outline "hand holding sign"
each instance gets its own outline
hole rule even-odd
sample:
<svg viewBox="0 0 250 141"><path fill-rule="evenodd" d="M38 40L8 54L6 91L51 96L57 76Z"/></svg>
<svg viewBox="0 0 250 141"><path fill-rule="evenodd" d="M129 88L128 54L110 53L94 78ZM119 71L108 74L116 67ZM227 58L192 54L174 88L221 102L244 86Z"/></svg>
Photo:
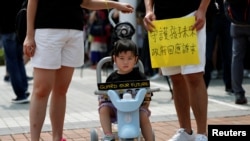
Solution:
<svg viewBox="0 0 250 141"><path fill-rule="evenodd" d="M192 17L174 18L175 19L159 20L153 21L155 28L156 29L152 32L148 32L150 51L151 63L153 68L173 66L177 66L194 64L198 64L199 62L198 49L198 45L197 34L196 30L192 30L192 26L195 21L195 17L193 15Z"/></svg>

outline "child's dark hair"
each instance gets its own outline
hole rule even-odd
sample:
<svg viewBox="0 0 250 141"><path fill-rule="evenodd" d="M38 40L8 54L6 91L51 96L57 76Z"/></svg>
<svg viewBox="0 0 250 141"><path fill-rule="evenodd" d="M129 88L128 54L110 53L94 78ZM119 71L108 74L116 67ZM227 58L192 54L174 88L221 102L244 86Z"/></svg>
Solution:
<svg viewBox="0 0 250 141"><path fill-rule="evenodd" d="M118 53L130 51L136 56L138 56L138 52L136 44L131 40L129 39L120 39L118 40L114 43L114 47L111 54L112 56L115 55L113 56L117 56L120 54Z"/></svg>

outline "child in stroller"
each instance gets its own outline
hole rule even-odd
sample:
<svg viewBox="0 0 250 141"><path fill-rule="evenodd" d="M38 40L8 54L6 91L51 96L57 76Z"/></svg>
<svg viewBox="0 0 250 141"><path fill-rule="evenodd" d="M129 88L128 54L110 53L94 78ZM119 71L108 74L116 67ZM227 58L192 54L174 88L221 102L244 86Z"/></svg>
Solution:
<svg viewBox="0 0 250 141"><path fill-rule="evenodd" d="M118 40L114 42L114 45L113 50L111 55L112 59L112 62L116 64L117 70L116 70L109 75L106 81L106 83L111 82L130 81L137 80L145 80L147 79L145 75L137 68L134 66L137 64L138 58L138 51L136 45L133 41L129 39L124 38L122 39L118 39ZM99 95L99 110L100 122L103 130L104 136L104 141L108 140L113 141L116 139L112 133L112 125L116 120L116 115L117 109L106 95ZM149 117L151 113L149 109L150 100L151 100L152 93L147 93L142 103L139 109L139 114L141 131L145 141L153 141L154 136ZM135 95L138 89L130 89L130 94Z"/></svg>

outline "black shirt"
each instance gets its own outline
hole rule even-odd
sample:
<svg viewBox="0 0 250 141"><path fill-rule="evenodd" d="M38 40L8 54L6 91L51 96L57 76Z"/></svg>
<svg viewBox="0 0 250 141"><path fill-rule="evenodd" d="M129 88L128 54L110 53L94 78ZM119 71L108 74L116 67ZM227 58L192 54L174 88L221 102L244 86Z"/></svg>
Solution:
<svg viewBox="0 0 250 141"><path fill-rule="evenodd" d="M84 20L83 11L80 5L82 2L82 0L40 0L38 1L38 5L35 23L35 28L53 28L70 29L83 30L83 22Z"/></svg>
<svg viewBox="0 0 250 141"><path fill-rule="evenodd" d="M106 82L114 82L123 81L140 80L147 80L147 77L143 73L139 71L139 68L134 68L130 73L126 74L119 74L118 75L117 70L111 73L107 79ZM106 102L105 100L107 100L107 97L103 95L100 95L99 97L99 101L101 102L105 101ZM131 94L137 94L135 93L136 89L130 89L132 93ZM122 93L120 93L118 94L122 94L127 90L120 90L118 91ZM151 93L149 94L147 94L146 97L150 97L154 94ZM146 104L149 104L150 99L149 101L145 101L142 103ZM119 95L121 96L123 95ZM134 96L136 95L132 95Z"/></svg>
<svg viewBox="0 0 250 141"><path fill-rule="evenodd" d="M0 0L0 33L4 34L9 33L11 33L15 32L15 26L16 16L18 12L21 8L22 4L24 0Z"/></svg>
<svg viewBox="0 0 250 141"><path fill-rule="evenodd" d="M192 12L198 9L198 8L200 4L200 0L154 0L154 8L157 21L158 20L164 19L175 18L181 17L187 15Z"/></svg>
<svg viewBox="0 0 250 141"><path fill-rule="evenodd" d="M144 74L140 72L138 68L134 68L133 71L129 72L131 73L125 74L118 74L117 71L112 72L107 79L106 82L113 82L122 81L137 80L145 80L147 79L145 75Z"/></svg>

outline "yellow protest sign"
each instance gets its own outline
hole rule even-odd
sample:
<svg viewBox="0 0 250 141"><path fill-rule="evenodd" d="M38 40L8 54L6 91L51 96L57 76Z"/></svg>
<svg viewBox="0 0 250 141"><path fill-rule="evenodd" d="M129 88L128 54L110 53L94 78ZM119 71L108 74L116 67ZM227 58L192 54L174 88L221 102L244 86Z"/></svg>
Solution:
<svg viewBox="0 0 250 141"><path fill-rule="evenodd" d="M159 20L153 21L155 28L153 32L148 32L149 43L151 62L153 68L165 67L172 66L178 66L185 65L198 64L199 62L198 51L198 47L197 32L191 28L195 21L195 17L193 15L192 17L174 18L175 19Z"/></svg>

